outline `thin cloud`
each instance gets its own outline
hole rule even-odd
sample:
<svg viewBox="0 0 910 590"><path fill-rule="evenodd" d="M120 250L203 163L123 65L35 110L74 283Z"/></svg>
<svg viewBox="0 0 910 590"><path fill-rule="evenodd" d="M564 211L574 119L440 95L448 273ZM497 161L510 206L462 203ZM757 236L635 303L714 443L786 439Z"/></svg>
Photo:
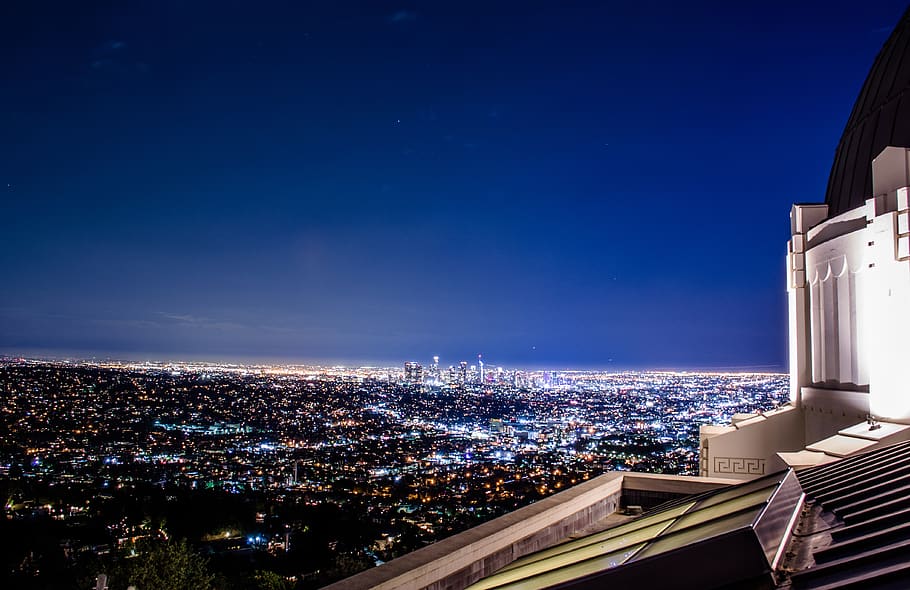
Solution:
<svg viewBox="0 0 910 590"><path fill-rule="evenodd" d="M116 66L115 60L107 59L99 59L91 62L92 69L97 70L109 69Z"/></svg>
<svg viewBox="0 0 910 590"><path fill-rule="evenodd" d="M158 315L166 319L172 320L176 322L193 324L208 323L212 321L207 318L198 317L187 314L178 314L166 312L157 312Z"/></svg>
<svg viewBox="0 0 910 590"><path fill-rule="evenodd" d="M144 73L150 69L147 63L134 61L131 56L126 42L119 40L109 40L97 46L92 50L88 64L91 69L97 72L105 72L111 74L124 75L136 72Z"/></svg>
<svg viewBox="0 0 910 590"><path fill-rule="evenodd" d="M233 322L218 320L210 318L188 314L184 314L165 312L155 312L160 317L170 321L174 324L182 326L189 326L199 328L211 328L223 330L238 330L249 329L249 326Z"/></svg>
<svg viewBox="0 0 910 590"><path fill-rule="evenodd" d="M417 17L417 13L413 11L404 9L397 11L388 17L388 22L395 24L400 24L405 23L412 22L416 21Z"/></svg>

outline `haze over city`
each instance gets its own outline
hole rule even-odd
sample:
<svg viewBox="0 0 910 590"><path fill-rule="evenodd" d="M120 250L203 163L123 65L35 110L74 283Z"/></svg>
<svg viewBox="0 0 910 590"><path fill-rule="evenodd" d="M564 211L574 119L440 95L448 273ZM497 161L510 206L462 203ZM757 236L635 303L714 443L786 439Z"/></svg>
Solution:
<svg viewBox="0 0 910 590"><path fill-rule="evenodd" d="M100 4L94 12L77 3L4 2L3 62L0 247L0 352L16 355L223 360L273 360L392 364L440 355L446 365L483 355L496 364L532 367L784 367L786 314L783 260L790 203L821 200L835 142L869 65L905 5L887 0L874 3L581 3L320 3L210 3Z"/></svg>

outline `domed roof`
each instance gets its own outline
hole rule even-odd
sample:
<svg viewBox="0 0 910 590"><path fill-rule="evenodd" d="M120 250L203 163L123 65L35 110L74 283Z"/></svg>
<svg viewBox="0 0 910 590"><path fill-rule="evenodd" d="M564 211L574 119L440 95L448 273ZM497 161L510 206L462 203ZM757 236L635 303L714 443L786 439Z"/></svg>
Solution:
<svg viewBox="0 0 910 590"><path fill-rule="evenodd" d="M879 53L862 87L837 148L829 179L825 201L829 208L828 213L830 217L862 205L872 194L872 161L886 146L910 147L910 47L910 9L909 7Z"/></svg>

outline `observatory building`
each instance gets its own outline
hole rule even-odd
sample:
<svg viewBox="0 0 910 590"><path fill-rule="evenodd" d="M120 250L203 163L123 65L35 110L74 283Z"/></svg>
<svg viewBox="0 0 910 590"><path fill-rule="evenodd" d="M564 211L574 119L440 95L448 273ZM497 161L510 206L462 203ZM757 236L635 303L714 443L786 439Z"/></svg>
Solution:
<svg viewBox="0 0 910 590"><path fill-rule="evenodd" d="M906 12L880 52L865 81L835 153L824 204L795 204L790 213L791 237L786 258L789 317L790 404L772 413L735 416L732 425L701 428L701 474L749 479L789 465L796 467L814 465L910 438L910 252L910 68L910 11Z"/></svg>
<svg viewBox="0 0 910 590"><path fill-rule="evenodd" d="M910 588L910 277L910 13L908 9L878 55L863 86L836 151L824 204L794 204L786 259L789 302L790 402L769 413L735 415L731 425L701 427L701 478L613 471L335 584L329 589L492 590L631 588L669 587L692 590Z"/></svg>

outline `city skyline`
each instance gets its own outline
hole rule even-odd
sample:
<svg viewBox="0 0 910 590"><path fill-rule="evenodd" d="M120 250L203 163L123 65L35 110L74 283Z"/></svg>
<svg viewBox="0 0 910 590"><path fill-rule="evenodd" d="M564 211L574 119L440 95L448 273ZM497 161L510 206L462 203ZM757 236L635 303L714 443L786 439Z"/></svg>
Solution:
<svg viewBox="0 0 910 590"><path fill-rule="evenodd" d="M702 4L638 7L483 4L348 3L327 5L268 4L253 13L241 5L163 3L153 8L57 6L52 12L30 3L4 5L4 20L17 25L4 42L7 75L0 180L7 212L0 220L0 259L7 288L0 291L0 354L348 363L485 357L500 365L532 367L671 368L785 367L786 295L782 260L789 229L780 221L792 202L822 201L834 146L865 72L905 5L884 1L873 6L766 4L759 8Z"/></svg>
<svg viewBox="0 0 910 590"><path fill-rule="evenodd" d="M87 355L79 352L50 354L32 351L31 353L11 354L0 352L0 361L12 361L89 364L135 366L149 365L172 366L184 366L235 367L244 369L271 368L310 370L320 369L359 370L365 369L406 371L409 364L416 364L424 371L433 364L434 356L379 360L328 360L244 358L220 358L210 355L188 355L180 356L156 354L109 355L97 354ZM771 365L692 366L683 367L648 365L637 366L565 364L543 364L537 365L503 362L483 362L487 370L502 369L506 371L536 373L542 372L565 373L597 372L607 374L636 373L647 373L760 374L787 374L787 369ZM479 364L469 356L440 360L439 371L459 369L462 364L471 371L479 371Z"/></svg>
<svg viewBox="0 0 910 590"><path fill-rule="evenodd" d="M111 363L56 363L0 358L1 431L0 474L4 576L10 587L65 587L105 572L112 590L127 588L129 572L119 567L155 559L145 552L150 542L183 539L191 551L207 556L209 570L238 583L265 569L286 588L313 589L389 560L612 471L698 474L699 425L756 412L772 413L787 398L787 375L748 374L552 372L495 379L485 384L464 381L430 388L384 369L321 368L312 370Z"/></svg>

